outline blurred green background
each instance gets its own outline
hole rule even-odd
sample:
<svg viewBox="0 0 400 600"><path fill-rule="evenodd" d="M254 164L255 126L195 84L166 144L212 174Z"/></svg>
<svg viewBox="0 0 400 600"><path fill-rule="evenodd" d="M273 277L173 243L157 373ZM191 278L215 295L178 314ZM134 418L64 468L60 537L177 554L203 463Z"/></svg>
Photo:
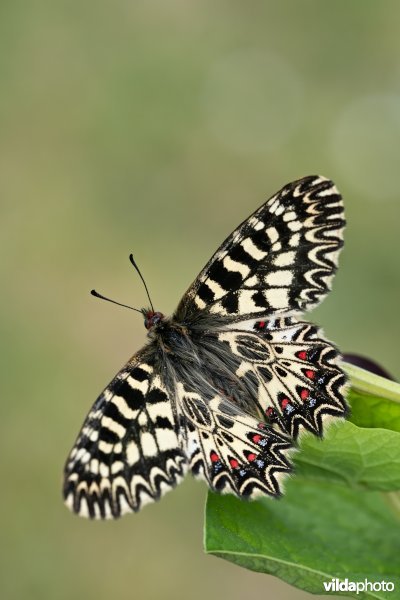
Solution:
<svg viewBox="0 0 400 600"><path fill-rule="evenodd" d="M228 232L286 182L308 174L321 173L335 180L345 199L348 222L345 249L332 294L312 316L342 349L372 356L398 377L399 301L400 6L398 2L349 1L211 2L102 0L81 2L3 0L0 7L1 316L2 414L0 428L2 451L0 596L5 599L144 599L263 598L305 600L309 596L273 578L251 573L202 553L203 504L207 488L189 478L162 502L115 523L91 523L73 516L62 505L60 492L63 463L85 415L100 390L146 338L141 317L90 298L91 287L137 307L146 304L143 287L127 259L132 251L148 282L156 308L168 313Z"/></svg>

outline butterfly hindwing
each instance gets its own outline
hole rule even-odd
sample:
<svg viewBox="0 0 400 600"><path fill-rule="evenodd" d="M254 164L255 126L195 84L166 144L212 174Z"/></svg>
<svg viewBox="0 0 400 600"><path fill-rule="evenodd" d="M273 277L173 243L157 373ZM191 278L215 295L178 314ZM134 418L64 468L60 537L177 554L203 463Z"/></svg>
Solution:
<svg viewBox="0 0 400 600"><path fill-rule="evenodd" d="M332 279L336 270L339 251L343 244L342 231L345 224L341 196L331 181L319 176L310 176L286 185L256 211L229 236L213 256L184 296L176 312L177 320L195 320L198 314L206 312L235 320L241 320L265 315L307 310L319 303L330 289Z"/></svg>
<svg viewBox="0 0 400 600"><path fill-rule="evenodd" d="M322 437L324 425L333 417L345 417L348 411L344 396L346 385L346 377L339 365L339 354L334 346L322 338L317 327L309 323L298 321L292 317L288 317L256 322L252 331L231 329L214 333L218 340L224 342L232 353L242 360L235 374L242 382L249 378L254 384L257 390L253 396L258 411L269 423L295 440L304 429ZM254 408L250 400L250 410Z"/></svg>
<svg viewBox="0 0 400 600"><path fill-rule="evenodd" d="M223 493L232 493L241 498L254 499L261 495L279 496L282 492L282 481L291 470L290 455L294 451L290 438L286 435L273 430L270 426L239 409L222 396L217 395L206 403L199 393L187 391L181 382L177 387L178 401L186 422L186 448L190 469L195 476L206 480L211 490Z"/></svg>
<svg viewBox="0 0 400 600"><path fill-rule="evenodd" d="M180 482L186 471L186 455L183 449L174 411L174 402L155 371L152 359L141 358L139 354L126 365L97 399L84 424L65 466L64 498L67 506L80 515L95 518L116 518L128 512L137 511L145 504L156 500Z"/></svg>

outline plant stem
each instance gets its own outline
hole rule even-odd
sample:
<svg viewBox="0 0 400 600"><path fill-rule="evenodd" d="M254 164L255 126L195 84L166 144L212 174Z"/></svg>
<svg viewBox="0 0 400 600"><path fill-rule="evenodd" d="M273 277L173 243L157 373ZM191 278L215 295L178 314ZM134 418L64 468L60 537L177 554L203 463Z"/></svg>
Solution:
<svg viewBox="0 0 400 600"><path fill-rule="evenodd" d="M391 400L400 403L400 384L387 379L348 363L343 362L343 366L350 378L352 388L355 390Z"/></svg>

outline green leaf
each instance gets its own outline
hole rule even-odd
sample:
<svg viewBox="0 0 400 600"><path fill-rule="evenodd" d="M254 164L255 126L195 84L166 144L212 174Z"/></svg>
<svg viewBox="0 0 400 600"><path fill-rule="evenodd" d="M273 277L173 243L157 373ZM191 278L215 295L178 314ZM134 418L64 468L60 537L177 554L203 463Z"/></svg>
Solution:
<svg viewBox="0 0 400 600"><path fill-rule="evenodd" d="M379 428L389 429L393 431L400 432L400 404L384 398L363 393L352 389L349 394L348 400L351 406L351 410L350 421L360 427L368 428L381 427Z"/></svg>
<svg viewBox="0 0 400 600"><path fill-rule="evenodd" d="M297 587L313 593L325 594L323 583L335 578L358 582L387 580L394 583L396 592L367 591L356 598L399 598L400 583L399 570L400 542L400 493L389 490L400 490L400 385L351 365L344 365L352 380L348 398L351 408L351 418L346 422L340 422L329 427L323 441L310 436L303 436L300 445L300 452L295 456L296 476L288 482L285 496L281 501L264 500L247 504L232 496L218 496L209 492L206 510L205 547L207 551L249 569L275 575ZM344 595L356 595L352 593L340 592ZM390 492L383 494L375 490Z"/></svg>
<svg viewBox="0 0 400 600"><path fill-rule="evenodd" d="M278 501L267 499L256 502L244 502L232 496L219 496L209 492L206 509L205 547L207 552L254 571L272 574L297 587L312 593L325 594L323 582L329 582L333 578L343 579L347 577L350 581L393 581L396 591L400 589L399 567L400 545L400 525L379 492L366 493L326 482L307 481L301 478L294 478L288 483L285 497ZM370 592L356 596L363 598L395 599L396 592Z"/></svg>
<svg viewBox="0 0 400 600"><path fill-rule="evenodd" d="M308 435L303 437L300 444L300 452L295 456L296 474L311 479L326 479L344 483L351 487L358 487L373 490L391 491L400 489L400 433L383 429L363 429L349 422L331 424L323 440Z"/></svg>
<svg viewBox="0 0 400 600"><path fill-rule="evenodd" d="M351 414L349 420L360 427L371 428L381 427L382 428L400 432L400 384L391 381L349 364L343 364L351 379L351 388L348 395L348 400L351 406Z"/></svg>

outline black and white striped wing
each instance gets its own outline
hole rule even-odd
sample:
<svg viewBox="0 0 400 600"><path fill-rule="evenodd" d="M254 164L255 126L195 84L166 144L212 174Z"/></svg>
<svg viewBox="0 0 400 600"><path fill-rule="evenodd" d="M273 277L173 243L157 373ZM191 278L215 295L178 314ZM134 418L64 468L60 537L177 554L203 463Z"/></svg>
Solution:
<svg viewBox="0 0 400 600"><path fill-rule="evenodd" d="M253 330L248 331L230 329L209 334L225 344L230 352L241 360L235 374L239 380L253 386L256 390L254 404L249 401L249 412L255 411L273 427L296 440L300 433L305 430L322 437L325 424L335 417L343 418L347 416L348 410L344 397L346 389L346 377L339 365L340 355L334 346L322 338L320 331L316 326L306 322L301 322L292 317L280 318L255 322Z"/></svg>
<svg viewBox="0 0 400 600"><path fill-rule="evenodd" d="M293 314L312 308L328 293L336 270L344 223L342 200L333 183L322 177L310 176L289 184L259 208L231 234L214 255L183 297L170 323L170 338L155 332L157 343L146 347L132 358L97 399L84 424L65 466L64 497L68 508L81 515L96 518L115 518L158 499L181 480L189 467L196 476L206 479L211 489L253 499L261 495L279 496L282 492L282 480L291 471L290 458L296 438L305 429L321 436L326 419L346 416L347 407L343 398L345 377L338 364L338 353L313 325L295 320ZM156 366L155 354L161 346L165 369L169 367L168 390ZM171 323L178 326L179 334L173 331Z"/></svg>
<svg viewBox="0 0 400 600"><path fill-rule="evenodd" d="M195 477L206 480L211 490L223 493L231 493L243 499L255 499L266 495L279 496L283 491L283 480L292 471L290 458L294 450L291 439L283 433L274 430L266 423L245 413L223 396L217 395L206 402L199 393L188 391L182 383L177 383L177 400L186 425L186 450L190 468Z"/></svg>
<svg viewBox="0 0 400 600"><path fill-rule="evenodd" d="M156 372L151 358L146 358L139 353L124 367L99 397L89 413L65 466L63 492L66 505L79 515L94 518L116 518L126 513L139 510L143 505L157 500L181 481L187 469L187 460L174 409L174 403Z"/></svg>
<svg viewBox="0 0 400 600"><path fill-rule="evenodd" d="M225 241L210 260L184 296L175 314L177 320L191 322L205 312L236 320L242 320L280 313L301 312L317 305L329 291L337 266L339 252L343 244L342 233L345 224L341 196L332 181L320 176L309 176L286 185L239 226Z"/></svg>

